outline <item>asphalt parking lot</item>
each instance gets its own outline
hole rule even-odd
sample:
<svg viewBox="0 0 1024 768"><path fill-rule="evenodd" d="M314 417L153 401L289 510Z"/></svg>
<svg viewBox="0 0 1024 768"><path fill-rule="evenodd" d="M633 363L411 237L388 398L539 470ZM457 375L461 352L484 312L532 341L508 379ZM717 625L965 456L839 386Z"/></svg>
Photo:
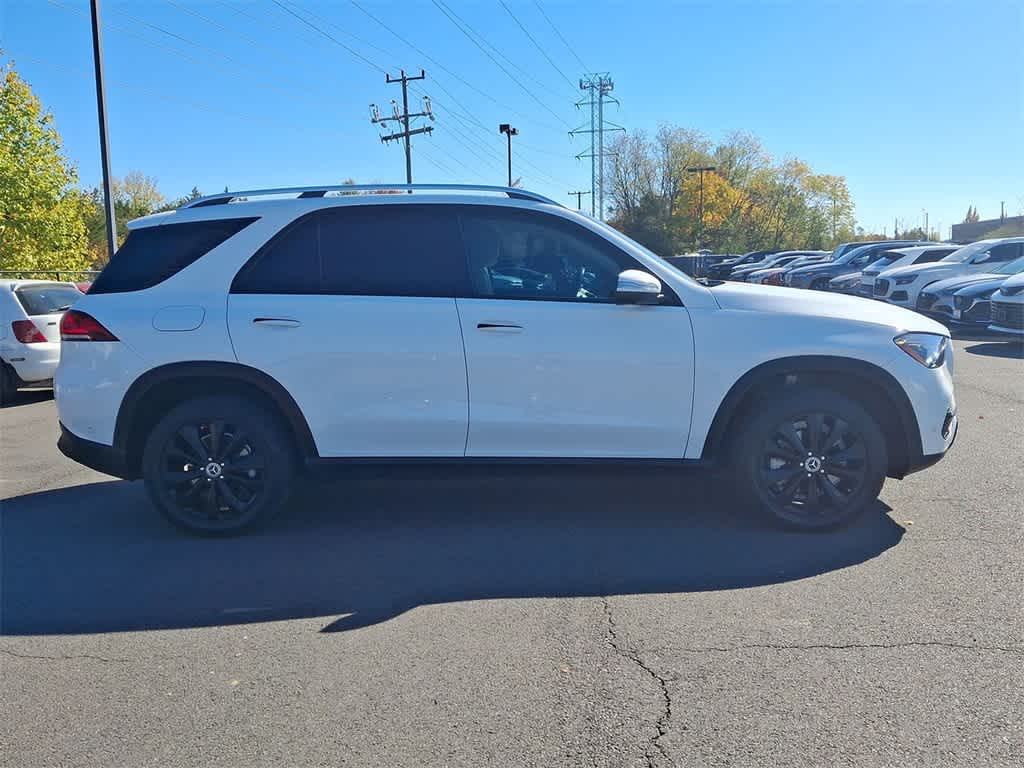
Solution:
<svg viewBox="0 0 1024 768"><path fill-rule="evenodd" d="M739 766L1021 766L1024 752L1024 348L985 339L955 342L961 433L950 457L923 473L887 483L877 509L852 529L827 535L795 535L757 528L732 518L694 476L660 471L358 469L304 491L294 510L258 534L226 541L182 537L151 512L140 484L116 481L65 460L56 450L55 408L49 395L28 393L0 414L0 764L7 766L278 765Z"/></svg>

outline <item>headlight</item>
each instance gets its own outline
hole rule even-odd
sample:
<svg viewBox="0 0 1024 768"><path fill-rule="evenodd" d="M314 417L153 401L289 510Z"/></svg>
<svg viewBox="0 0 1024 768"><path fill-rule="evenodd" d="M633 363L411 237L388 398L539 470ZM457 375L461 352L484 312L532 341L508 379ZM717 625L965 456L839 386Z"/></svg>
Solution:
<svg viewBox="0 0 1024 768"><path fill-rule="evenodd" d="M918 275L911 275L909 276L897 277L895 281L895 285L908 285L912 283L917 279Z"/></svg>
<svg viewBox="0 0 1024 768"><path fill-rule="evenodd" d="M927 333L908 333L894 338L895 344L918 362L928 368L939 368L943 363L949 339L945 336Z"/></svg>
<svg viewBox="0 0 1024 768"><path fill-rule="evenodd" d="M846 288L860 284L860 275L855 275L846 277L834 279L831 283L838 287Z"/></svg>
<svg viewBox="0 0 1024 768"><path fill-rule="evenodd" d="M970 307L972 302L972 299L966 296L954 296L954 304L955 308L962 310L966 309Z"/></svg>

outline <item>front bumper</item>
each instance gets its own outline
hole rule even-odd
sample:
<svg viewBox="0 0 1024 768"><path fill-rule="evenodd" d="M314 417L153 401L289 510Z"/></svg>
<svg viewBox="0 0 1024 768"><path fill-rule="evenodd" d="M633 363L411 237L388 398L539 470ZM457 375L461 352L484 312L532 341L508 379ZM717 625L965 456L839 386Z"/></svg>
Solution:
<svg viewBox="0 0 1024 768"><path fill-rule="evenodd" d="M127 463L123 452L115 447L87 440L74 434L61 423L59 423L61 432L57 446L61 453L74 461L99 472L121 478L132 479L126 471Z"/></svg>

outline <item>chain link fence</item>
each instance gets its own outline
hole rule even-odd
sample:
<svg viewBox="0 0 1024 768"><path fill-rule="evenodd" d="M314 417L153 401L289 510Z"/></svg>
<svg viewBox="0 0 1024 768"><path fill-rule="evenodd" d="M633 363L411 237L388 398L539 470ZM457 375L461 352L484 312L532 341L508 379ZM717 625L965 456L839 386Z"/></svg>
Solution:
<svg viewBox="0 0 1024 768"><path fill-rule="evenodd" d="M100 271L98 270L35 270L29 271L7 270L0 270L0 280L54 280L64 282L78 283L93 282Z"/></svg>

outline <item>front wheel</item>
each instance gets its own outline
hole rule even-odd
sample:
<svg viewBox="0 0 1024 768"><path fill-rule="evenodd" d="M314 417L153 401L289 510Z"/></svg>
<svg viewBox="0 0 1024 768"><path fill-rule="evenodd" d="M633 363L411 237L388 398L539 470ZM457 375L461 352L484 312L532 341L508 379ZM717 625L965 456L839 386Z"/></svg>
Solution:
<svg viewBox="0 0 1024 768"><path fill-rule="evenodd" d="M287 434L273 414L265 410L260 403L233 396L211 396L185 402L177 406L158 422L146 441L143 454L143 473L147 490L155 506L175 525L193 533L212 535L233 534L256 525L274 514L286 501L294 472L294 457Z"/></svg>
<svg viewBox="0 0 1024 768"><path fill-rule="evenodd" d="M763 398L747 411L734 443L733 460L745 501L778 524L800 530L828 530L850 523L864 512L877 498L885 479L888 462L886 442L877 421L858 403L838 393L822 389L796 389L772 398Z"/></svg>

